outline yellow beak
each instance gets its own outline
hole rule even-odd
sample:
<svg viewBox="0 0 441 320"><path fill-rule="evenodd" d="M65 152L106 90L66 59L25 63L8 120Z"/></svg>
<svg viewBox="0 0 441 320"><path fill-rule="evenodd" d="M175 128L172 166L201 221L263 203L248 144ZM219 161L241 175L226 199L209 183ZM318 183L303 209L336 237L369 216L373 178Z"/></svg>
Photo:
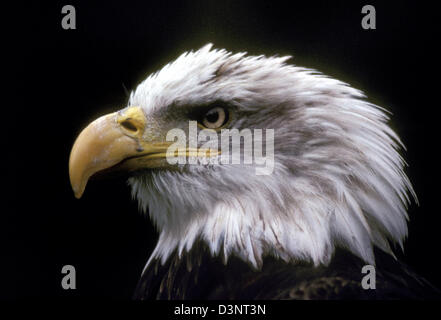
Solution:
<svg viewBox="0 0 441 320"><path fill-rule="evenodd" d="M218 150L184 147L178 150L168 151L173 142L154 141L153 137L143 137L147 123L143 110L139 107L129 107L119 112L106 115L99 118L88 125L77 138L71 151L69 162L69 173L71 185L76 198L81 198L89 178L98 172L106 169L132 171L144 168L155 168L169 166L164 160L168 157L186 156L191 157L209 157L221 154ZM150 123L149 127L151 131L155 124Z"/></svg>
<svg viewBox="0 0 441 320"><path fill-rule="evenodd" d="M101 117L89 124L80 134L77 138L71 151L69 163L69 172L71 184L73 190L76 198L80 198L90 177L99 171L113 167L118 164L124 169L129 171L138 169L141 167L155 167L158 163L158 159L165 157L166 151L170 143L163 143L145 142L142 137L146 124L146 117L140 107L130 107L121 112L109 114Z"/></svg>

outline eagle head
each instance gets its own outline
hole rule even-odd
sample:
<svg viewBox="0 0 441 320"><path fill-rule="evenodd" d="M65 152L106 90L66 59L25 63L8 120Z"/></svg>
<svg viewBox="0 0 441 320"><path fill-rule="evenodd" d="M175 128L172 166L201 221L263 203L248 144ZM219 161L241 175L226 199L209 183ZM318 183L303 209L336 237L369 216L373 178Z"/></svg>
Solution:
<svg viewBox="0 0 441 320"><path fill-rule="evenodd" d="M80 198L89 178L97 172L112 170L126 170L130 175L128 182L141 210L148 213L159 231L159 241L150 259L161 259L164 263L173 252L182 253L190 250L195 242L200 240L207 244L213 256L219 255L226 261L233 254L257 268L261 267L263 257L269 255L288 261L309 261L316 265L329 263L336 247L343 247L370 264L375 264L373 248L377 247L393 255L391 244L402 245L407 233L407 206L413 193L412 187L403 170L405 164L399 153L402 143L387 124L388 116L383 109L367 101L363 93L342 82L323 75L313 70L287 64L288 57L247 56L243 53L234 54L207 45L197 51L185 53L143 81L131 94L127 106L121 110L97 119L81 132L72 149L69 166L71 182L75 195ZM239 155L227 144L235 139L232 133L239 133ZM183 134L185 142L176 146Z"/></svg>

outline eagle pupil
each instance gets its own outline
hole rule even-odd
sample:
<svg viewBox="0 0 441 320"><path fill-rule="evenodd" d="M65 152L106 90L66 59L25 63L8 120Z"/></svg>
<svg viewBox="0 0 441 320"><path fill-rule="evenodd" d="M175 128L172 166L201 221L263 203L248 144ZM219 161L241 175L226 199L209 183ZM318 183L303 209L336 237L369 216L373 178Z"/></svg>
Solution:
<svg viewBox="0 0 441 320"><path fill-rule="evenodd" d="M215 112L211 112L207 113L206 118L208 122L212 123L216 123L218 121L219 117L219 112L217 111L213 111Z"/></svg>

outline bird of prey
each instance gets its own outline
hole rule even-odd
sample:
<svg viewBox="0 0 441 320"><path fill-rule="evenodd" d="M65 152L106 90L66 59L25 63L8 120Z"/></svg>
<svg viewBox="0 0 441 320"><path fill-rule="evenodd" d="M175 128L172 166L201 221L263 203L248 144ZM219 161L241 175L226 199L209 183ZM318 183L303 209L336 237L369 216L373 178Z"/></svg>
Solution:
<svg viewBox="0 0 441 320"><path fill-rule="evenodd" d="M159 233L157 244L144 269L134 294L134 299L386 299L439 297L439 291L397 259L394 254L407 236L407 206L416 196L404 171L405 163L399 152L403 146L398 136L389 126L387 110L368 102L363 93L347 84L310 69L288 64L289 57L249 56L245 53L234 53L213 48L208 44L196 51L187 52L144 80L131 94L127 106L120 111L98 118L81 132L72 148L69 164L71 184L76 198L81 197L89 178L96 174L116 170L128 172L128 182L141 210L149 214ZM210 161L230 154L219 146L204 148L204 139L197 139L179 149L179 156L196 161L171 162L169 156L178 154L169 150L176 140L168 135L174 130L187 133L192 122L198 133L206 130L219 138L227 129L251 132L253 144L273 153L271 173L258 175L256 168L262 165L254 161ZM374 267L375 277L368 288L362 285L365 265ZM263 139L261 130L273 129L273 140ZM239 144L246 148L244 135Z"/></svg>

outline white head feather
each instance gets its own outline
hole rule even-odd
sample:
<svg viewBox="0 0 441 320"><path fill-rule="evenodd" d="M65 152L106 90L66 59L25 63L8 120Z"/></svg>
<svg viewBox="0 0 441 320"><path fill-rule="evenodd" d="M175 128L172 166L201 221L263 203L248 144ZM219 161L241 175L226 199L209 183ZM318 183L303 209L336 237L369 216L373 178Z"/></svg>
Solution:
<svg viewBox="0 0 441 320"><path fill-rule="evenodd" d="M160 233L158 244L150 259L159 258L164 262L174 250L189 250L197 238L207 243L213 255L222 254L226 259L231 255L236 255L258 268L264 255L272 255L287 260L304 260L319 264L328 264L336 246L344 247L370 264L375 264L373 249L374 245L393 255L389 243L396 243L402 246L407 233L407 217L408 191L414 196L411 185L403 170L404 162L398 152L401 142L387 124L388 118L383 109L366 101L363 93L340 81L327 77L309 69L286 64L287 57L245 56L245 53L232 54L223 50L214 50L208 45L195 52L185 53L140 84L130 97L129 105L140 105L147 115L152 115L172 105L198 105L218 101L226 101L234 105L242 116L235 121L234 128L271 128L275 130L274 137L275 168L272 175L257 176L251 165L222 165L212 166L190 165L179 171L146 171L129 179L133 194L144 211L148 210Z"/></svg>

